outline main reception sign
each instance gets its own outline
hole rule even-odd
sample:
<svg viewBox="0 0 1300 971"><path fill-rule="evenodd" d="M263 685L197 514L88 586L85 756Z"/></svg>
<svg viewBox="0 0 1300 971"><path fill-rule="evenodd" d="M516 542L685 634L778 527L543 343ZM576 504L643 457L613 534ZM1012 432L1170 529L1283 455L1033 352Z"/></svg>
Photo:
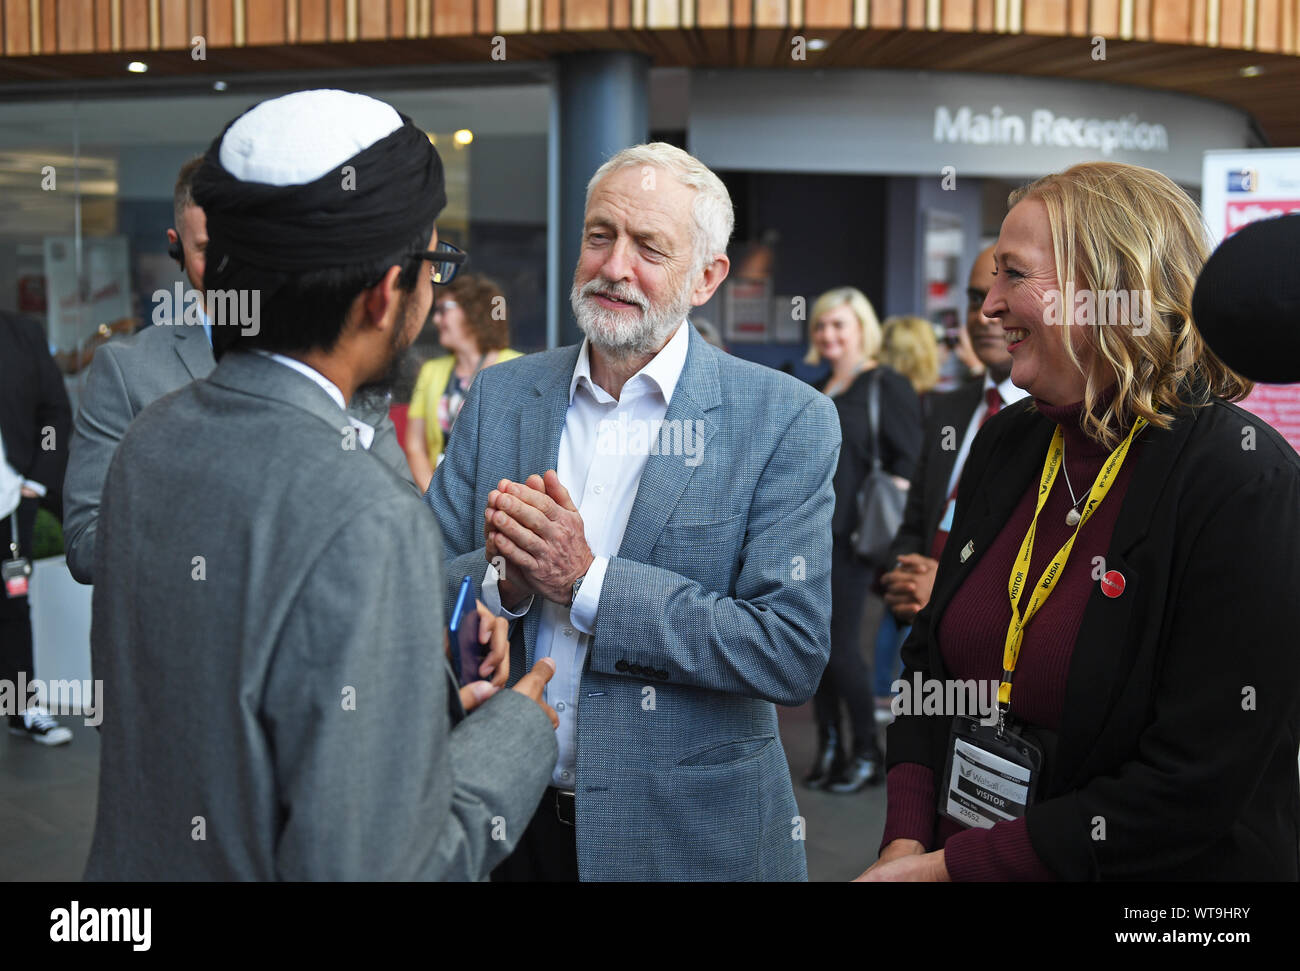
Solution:
<svg viewBox="0 0 1300 971"><path fill-rule="evenodd" d="M1249 148L1256 144L1248 116L1235 108L1193 97L1096 82L945 72L862 70L791 71L702 69L690 73L689 149L716 169L941 176L950 166L960 176L1029 179L1087 160L1121 161L1156 168L1185 186L1200 186L1202 154L1207 150Z"/></svg>

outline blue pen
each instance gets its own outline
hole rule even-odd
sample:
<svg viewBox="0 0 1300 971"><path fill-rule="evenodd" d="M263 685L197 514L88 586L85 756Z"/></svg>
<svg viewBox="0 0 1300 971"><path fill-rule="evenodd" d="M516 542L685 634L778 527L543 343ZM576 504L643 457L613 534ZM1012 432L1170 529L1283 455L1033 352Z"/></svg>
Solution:
<svg viewBox="0 0 1300 971"><path fill-rule="evenodd" d="M471 576L464 576L460 588L451 617L449 629L450 658L456 678L460 682L462 671L459 644L459 632L467 607L473 604L472 596L473 584Z"/></svg>

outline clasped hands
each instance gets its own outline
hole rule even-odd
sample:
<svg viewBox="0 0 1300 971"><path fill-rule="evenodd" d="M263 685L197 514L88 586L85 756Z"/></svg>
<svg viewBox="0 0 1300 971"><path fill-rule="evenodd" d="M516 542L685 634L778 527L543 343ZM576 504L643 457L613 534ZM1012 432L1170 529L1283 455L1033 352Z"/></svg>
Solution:
<svg viewBox="0 0 1300 971"><path fill-rule="evenodd" d="M932 595L935 576L938 564L937 560L918 554L904 554L898 558L896 568L881 576L881 583L885 591L883 599L887 607L900 622L911 624L918 612L925 607Z"/></svg>
<svg viewBox="0 0 1300 971"><path fill-rule="evenodd" d="M498 588L502 605L513 612L530 596L537 595L565 606L569 606L573 582L586 574L594 558L586 541L582 518L555 470L547 470L543 476L533 474L522 484L504 478L490 494L485 512L485 555L489 563L503 557L507 569L498 570Z"/></svg>

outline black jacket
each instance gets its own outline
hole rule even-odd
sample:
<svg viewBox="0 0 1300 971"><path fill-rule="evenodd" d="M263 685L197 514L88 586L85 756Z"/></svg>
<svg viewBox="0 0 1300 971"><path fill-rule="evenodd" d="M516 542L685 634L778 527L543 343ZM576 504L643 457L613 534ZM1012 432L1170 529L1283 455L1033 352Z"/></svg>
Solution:
<svg viewBox="0 0 1300 971"><path fill-rule="evenodd" d="M905 554L930 555L931 543L947 505L948 483L959 448L972 416L983 399L983 378L976 378L949 392L930 395L919 459L908 495L902 523L892 545L886 563L891 566L898 557Z"/></svg>
<svg viewBox="0 0 1300 971"><path fill-rule="evenodd" d="M44 333L39 324L31 318L0 311L0 432L3 436L7 463L21 475L46 487L48 493L41 503L60 517L62 512L62 491L71 431L71 409L61 375L50 354Z"/></svg>
<svg viewBox="0 0 1300 971"><path fill-rule="evenodd" d="M1041 861L1063 879L1246 880L1300 878L1300 788L1296 758L1300 742L1300 553L1300 457L1276 432L1245 410L1219 401L1181 414L1167 432L1150 426L1140 435L1128 460L1136 463L1105 559L1105 569L1120 571L1128 582L1120 597L1110 600L1097 585L1086 607L1069 668L1059 732L1050 736L1044 788L1025 816L1030 840ZM946 678L935 633L946 606L1040 472L1054 426L1026 400L1002 410L977 434L963 473L952 533L940 560L932 601L919 615L903 650L904 676ZM888 764L915 762L941 773L950 719L918 715L899 717L888 731ZM959 556L969 542L973 550L963 564Z"/></svg>
<svg viewBox="0 0 1300 971"><path fill-rule="evenodd" d="M882 464L886 472L911 480L915 472L921 445L922 430L918 397L907 378L883 364L872 369L859 374L849 387L834 398L841 425L842 446L833 484L836 502L832 523L832 536L843 538L849 537L857 526L856 496L870 468L873 456L873 445L869 431L868 408L869 381L880 380L880 425L879 432ZM829 375L813 385L822 391L829 380Z"/></svg>

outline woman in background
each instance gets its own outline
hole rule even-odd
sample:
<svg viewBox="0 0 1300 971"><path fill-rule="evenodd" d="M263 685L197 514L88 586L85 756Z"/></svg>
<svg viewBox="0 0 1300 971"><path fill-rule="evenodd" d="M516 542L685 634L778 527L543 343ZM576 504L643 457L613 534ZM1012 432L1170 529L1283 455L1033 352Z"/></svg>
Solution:
<svg viewBox="0 0 1300 971"><path fill-rule="evenodd" d="M826 292L812 305L811 347L805 361L810 364L829 363L831 373L815 386L834 399L840 419L843 442L834 481L836 505L832 525L832 604L830 660L814 699L819 738L816 762L804 780L808 787L840 793L853 793L883 778L883 758L876 735L873 693L869 668L861 648L861 625L864 601L870 587L874 566L857 558L850 538L857 525L857 494L869 471L878 446L884 470L905 490L913 474L920 450L922 432L918 399L909 381L896 371L875 361L882 342L881 328L871 304L858 289L847 286ZM873 382L878 382L880 407L878 441L873 441L868 422L868 400ZM853 730L852 758L848 758L840 723L840 700L846 705Z"/></svg>
<svg viewBox="0 0 1300 971"><path fill-rule="evenodd" d="M520 352L509 348L509 325L504 295L493 281L484 276L459 273L446 288L437 291L432 314L442 347L451 353L429 360L421 368L411 400L405 437L405 449L414 478L421 491L427 490L434 469L441 458L449 434L474 378L485 367L521 356Z"/></svg>
<svg viewBox="0 0 1300 971"><path fill-rule="evenodd" d="M883 325L883 343L879 358L881 363L889 366L908 379L918 396L923 396L935 389L939 381L939 350L932 323L918 316L894 316L886 319Z"/></svg>

